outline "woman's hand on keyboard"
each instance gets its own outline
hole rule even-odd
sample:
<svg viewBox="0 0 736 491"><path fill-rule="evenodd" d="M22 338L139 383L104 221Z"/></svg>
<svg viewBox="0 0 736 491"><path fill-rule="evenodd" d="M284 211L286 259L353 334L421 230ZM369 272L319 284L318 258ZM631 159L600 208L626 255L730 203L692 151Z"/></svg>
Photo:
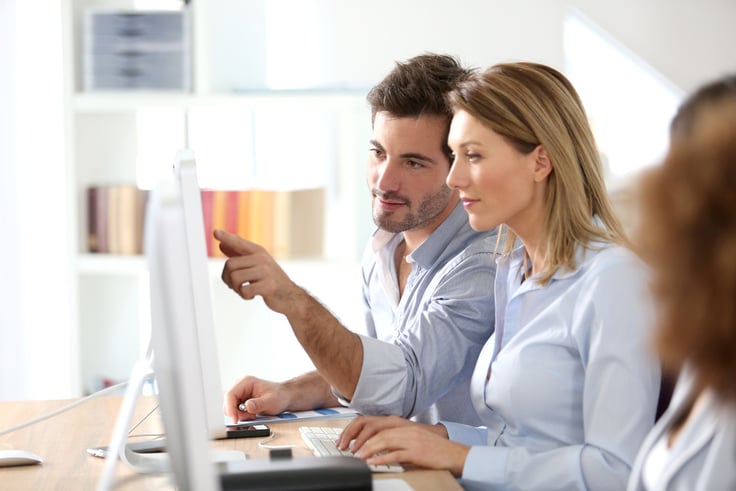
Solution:
<svg viewBox="0 0 736 491"><path fill-rule="evenodd" d="M350 448L354 453L358 451L367 440L378 432L392 428L396 428L418 424L397 416L360 416L351 421L344 429L336 444L339 449L344 450Z"/></svg>
<svg viewBox="0 0 736 491"><path fill-rule="evenodd" d="M387 464L395 462L409 463L428 468L449 470L455 477L460 478L470 447L449 440L446 428L442 425L431 425L416 423L394 416L380 416L378 417L358 417L346 427L338 441L338 447L353 436L354 441L351 449L357 457L365 459L369 465Z"/></svg>
<svg viewBox="0 0 736 491"><path fill-rule="evenodd" d="M470 447L449 440L446 428L442 424L432 425L417 423L395 416L360 416L346 426L336 444L341 450L349 447L357 457L364 458L370 465L387 464L395 462L410 463L424 467L449 470L458 478L461 474Z"/></svg>

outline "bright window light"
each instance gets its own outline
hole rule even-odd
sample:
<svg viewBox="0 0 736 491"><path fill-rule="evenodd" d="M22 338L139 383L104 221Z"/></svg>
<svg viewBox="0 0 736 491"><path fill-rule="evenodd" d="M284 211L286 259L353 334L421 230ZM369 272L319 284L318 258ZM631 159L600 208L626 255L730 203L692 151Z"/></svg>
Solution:
<svg viewBox="0 0 736 491"><path fill-rule="evenodd" d="M648 166L655 164L661 159L667 149L669 123L684 94L646 63L576 11L571 11L564 22L564 42L565 72L577 89L584 104L600 149L603 154L609 183L625 178Z"/></svg>

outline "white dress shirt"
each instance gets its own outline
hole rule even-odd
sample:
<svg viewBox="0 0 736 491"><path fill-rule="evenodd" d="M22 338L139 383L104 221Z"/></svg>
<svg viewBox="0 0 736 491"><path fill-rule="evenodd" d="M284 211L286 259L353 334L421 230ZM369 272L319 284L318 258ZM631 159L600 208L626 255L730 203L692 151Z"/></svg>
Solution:
<svg viewBox="0 0 736 491"><path fill-rule="evenodd" d="M471 389L474 405L485 427L477 428L445 422L451 439L473 446L464 465L461 483L468 489L560 490L567 489L624 489L635 457L643 439L653 426L660 382L660 370L655 356L649 351L653 312L647 289L646 268L632 253L622 247L598 244L578 253L576 271L557 271L546 286L541 286L533 277L521 282L521 266L524 250L520 248L500 260L495 287L496 309L496 331L481 352L473 377Z"/></svg>

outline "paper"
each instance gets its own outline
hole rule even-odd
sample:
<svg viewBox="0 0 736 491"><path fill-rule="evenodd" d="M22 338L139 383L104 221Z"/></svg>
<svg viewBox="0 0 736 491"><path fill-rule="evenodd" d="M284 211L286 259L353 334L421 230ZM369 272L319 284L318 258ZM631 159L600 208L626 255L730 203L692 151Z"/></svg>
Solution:
<svg viewBox="0 0 736 491"><path fill-rule="evenodd" d="M373 491L413 491L413 489L408 483L403 480L399 479L372 479L372 487Z"/></svg>
<svg viewBox="0 0 736 491"><path fill-rule="evenodd" d="M230 422L227 426L241 426L251 424L269 424L282 422L324 419L351 418L356 416L360 413L352 409L343 407L334 407L330 408L322 408L313 410L301 411L285 412L278 415L258 415L254 420L242 420L236 424Z"/></svg>

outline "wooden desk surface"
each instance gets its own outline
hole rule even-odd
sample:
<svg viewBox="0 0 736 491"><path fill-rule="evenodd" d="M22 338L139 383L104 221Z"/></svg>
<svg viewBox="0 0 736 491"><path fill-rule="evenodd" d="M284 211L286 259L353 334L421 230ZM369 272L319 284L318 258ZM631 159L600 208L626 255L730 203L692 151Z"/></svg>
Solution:
<svg viewBox="0 0 736 491"><path fill-rule="evenodd" d="M32 451L45 459L42 465L15 467L0 467L0 489L5 491L48 490L94 491L105 464L104 459L92 457L85 450L90 447L106 445L109 441L122 397L113 396L93 399L69 411L34 425L0 437L0 449L18 449ZM52 411L72 401L2 401L0 405L0 430ZM374 474L375 479L402 478L416 490L458 490L462 489L448 472L420 469L411 469L399 474ZM298 432L298 425L328 426L344 426L347 420L319 420L296 423L287 422L270 425L274 435L267 445L299 445L291 450L295 456L312 456L311 452L303 443ZM138 475L119 461L116 472L115 490L174 490L173 484L168 475ZM213 441L212 448L244 451L249 459L268 458L268 450L257 446L262 437ZM159 433L161 428L160 414L156 411L146 421L133 431L134 435ZM141 397L132 422L137 422L156 405L155 397Z"/></svg>

